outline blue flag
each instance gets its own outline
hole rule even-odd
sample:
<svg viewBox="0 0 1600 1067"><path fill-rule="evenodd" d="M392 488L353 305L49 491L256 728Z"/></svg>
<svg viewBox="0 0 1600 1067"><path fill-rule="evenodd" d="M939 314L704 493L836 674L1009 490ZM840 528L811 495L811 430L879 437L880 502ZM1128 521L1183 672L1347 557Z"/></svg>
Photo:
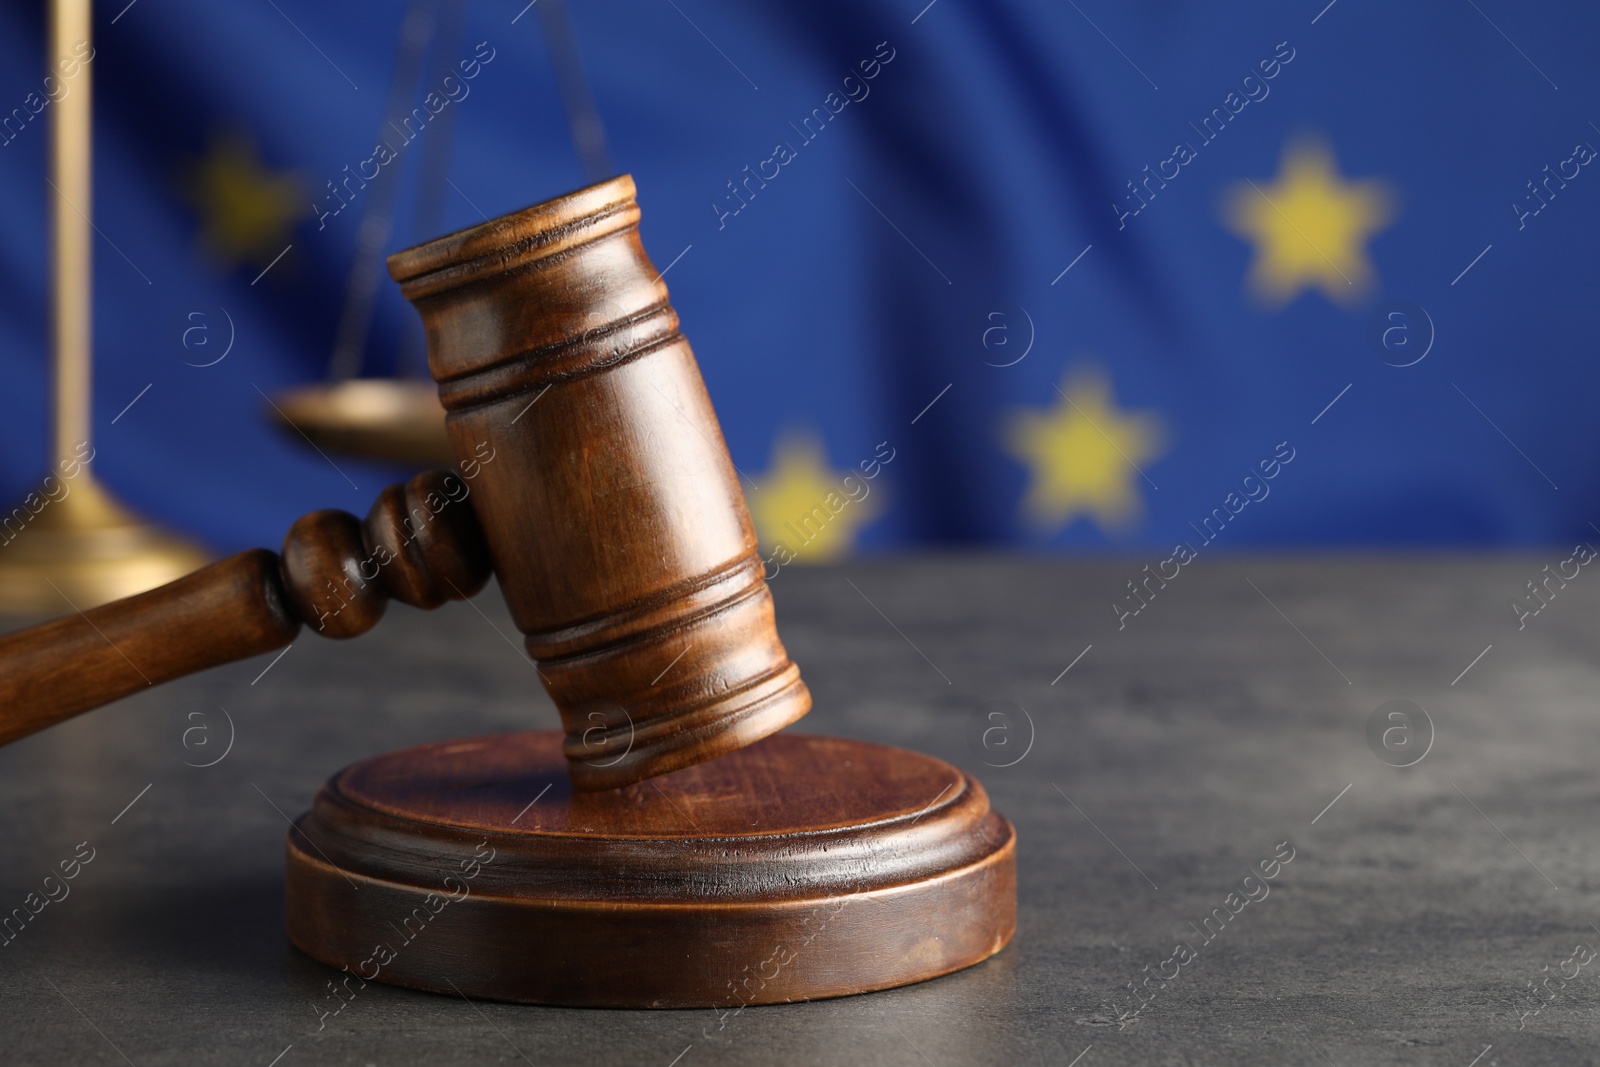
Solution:
<svg viewBox="0 0 1600 1067"><path fill-rule="evenodd" d="M0 491L20 500L57 457L47 457L47 139L53 104L93 80L95 99L95 470L134 507L225 550L276 542L296 515L320 506L360 512L400 470L314 450L268 418L277 391L337 375L422 375L419 324L380 268L383 254L577 188L607 167L636 177L645 243L667 283L703 369L769 559L803 563L885 548L938 545L1109 548L1152 555L1277 545L1526 545L1600 538L1600 422L1588 414L1600 370L1585 368L1600 203L1591 42L1600 11L1537 12L1496 1L1383 9L1349 0L1234 5L973 0L747 5L715 0L572 4L565 18L519 2L223 5L140 2L100 5L92 46L49 57L38 5L0 11L0 179L6 190L1 327L7 370Z"/></svg>

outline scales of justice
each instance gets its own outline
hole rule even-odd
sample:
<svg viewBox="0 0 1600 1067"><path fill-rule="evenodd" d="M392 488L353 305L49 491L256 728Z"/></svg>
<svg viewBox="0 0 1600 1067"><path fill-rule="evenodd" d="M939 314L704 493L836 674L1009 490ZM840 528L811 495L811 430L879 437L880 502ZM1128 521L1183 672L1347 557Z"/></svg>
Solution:
<svg viewBox="0 0 1600 1067"><path fill-rule="evenodd" d="M383 489L364 519L335 509L312 512L291 525L280 551L243 551L146 592L0 637L0 744L155 684L288 645L305 626L336 640L373 628L391 599L422 609L474 595L494 576L564 728L439 742L376 756L331 777L287 835L286 928L296 947L356 979L506 1001L613 1008L731 1006L842 996L917 982L976 964L1004 948L1015 928L1015 832L975 779L941 760L888 746L781 730L810 710L810 694L780 640L751 522L707 392L660 275L641 245L634 181L624 175L391 255L389 273L419 314L456 464ZM81 22L56 18L56 44L86 36L88 2L74 0ZM60 287L73 279L58 261L56 303L76 306L87 354L87 311ZM429 935L396 949L396 932L421 924Z"/></svg>

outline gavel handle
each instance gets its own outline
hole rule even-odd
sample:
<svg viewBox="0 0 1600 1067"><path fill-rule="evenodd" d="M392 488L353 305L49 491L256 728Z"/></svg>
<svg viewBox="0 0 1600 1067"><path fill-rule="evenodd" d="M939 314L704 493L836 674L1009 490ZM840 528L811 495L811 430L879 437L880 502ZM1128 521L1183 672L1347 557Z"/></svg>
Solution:
<svg viewBox="0 0 1600 1067"><path fill-rule="evenodd" d="M284 599L277 554L259 549L237 554L148 592L0 637L0 745L145 688L221 664L275 650L291 643L302 625Z"/></svg>
<svg viewBox="0 0 1600 1067"><path fill-rule="evenodd" d="M298 520L286 535L282 556L263 549L244 551L154 590L0 637L0 746L163 681L288 646L305 623L332 638L352 637L374 626L391 597L424 609L473 595L483 587L490 573L487 550L466 498L466 483L457 475L432 470L382 492L364 523L344 511L315 511Z"/></svg>

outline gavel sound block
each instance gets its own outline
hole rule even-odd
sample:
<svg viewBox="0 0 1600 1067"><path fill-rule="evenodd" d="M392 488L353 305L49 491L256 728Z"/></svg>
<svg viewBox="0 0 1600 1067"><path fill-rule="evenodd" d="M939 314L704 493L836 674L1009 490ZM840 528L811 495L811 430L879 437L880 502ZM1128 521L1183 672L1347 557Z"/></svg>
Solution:
<svg viewBox="0 0 1600 1067"><path fill-rule="evenodd" d="M737 1006L848 994L913 982L971 965L1002 949L1015 928L1014 832L975 780L939 760L882 746L813 736L770 736L808 711L811 698L780 643L748 513L700 375L660 277L641 247L632 179L621 177L391 256L390 271L419 311L461 475L431 472L384 491L364 522L342 512L314 512L293 525L280 558L265 550L238 555L153 592L0 639L0 744L164 679L287 645L303 621L331 637L352 637L376 624L389 597L425 608L478 591L492 569L566 729L423 745L356 764L330 779L287 837L288 934L297 947L347 973L329 985L329 1013L370 980L517 1002L624 1007Z"/></svg>

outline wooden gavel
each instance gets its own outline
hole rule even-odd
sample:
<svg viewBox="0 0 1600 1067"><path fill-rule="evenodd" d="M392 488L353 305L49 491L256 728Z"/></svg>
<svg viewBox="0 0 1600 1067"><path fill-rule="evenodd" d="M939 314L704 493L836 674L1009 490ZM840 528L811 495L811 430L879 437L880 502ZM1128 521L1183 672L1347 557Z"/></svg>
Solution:
<svg viewBox="0 0 1600 1067"><path fill-rule="evenodd" d="M634 182L623 176L393 255L388 269L424 319L430 363L461 472L427 472L382 492L364 522L342 511L315 511L292 524L280 554L245 551L157 589L0 638L0 745L167 679L288 646L304 623L333 638L350 638L376 625L390 597L424 609L477 593L493 571L563 722L569 771L576 790L611 789L724 754L783 728L809 711L810 695L778 637L752 525L708 395L663 283L640 244Z"/></svg>

